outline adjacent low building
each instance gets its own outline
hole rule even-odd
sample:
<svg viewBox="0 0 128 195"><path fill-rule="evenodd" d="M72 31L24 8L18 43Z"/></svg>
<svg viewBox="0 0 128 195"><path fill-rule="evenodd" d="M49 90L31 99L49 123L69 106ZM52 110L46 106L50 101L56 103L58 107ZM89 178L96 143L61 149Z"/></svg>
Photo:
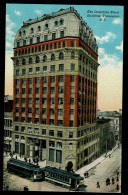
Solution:
<svg viewBox="0 0 128 195"><path fill-rule="evenodd" d="M6 96L4 102L4 151L9 152L11 152L12 139L13 123L12 125L13 121L13 102L12 97L8 96Z"/></svg>

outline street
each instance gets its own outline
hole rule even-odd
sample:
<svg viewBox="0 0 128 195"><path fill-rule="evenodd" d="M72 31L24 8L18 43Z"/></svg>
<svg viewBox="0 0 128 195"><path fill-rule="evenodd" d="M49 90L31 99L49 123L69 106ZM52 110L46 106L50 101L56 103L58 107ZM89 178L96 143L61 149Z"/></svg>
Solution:
<svg viewBox="0 0 128 195"><path fill-rule="evenodd" d="M87 184L86 191L89 192L121 192L121 148L117 148L113 153L112 151L110 158L109 157L109 156L103 160L96 166L95 166L88 171L89 177L85 178L84 183L86 186ZM110 180L110 185L106 186L106 179L109 178ZM84 171L82 174L81 170L79 170L76 172L81 174L81 176L84 176ZM117 179L117 172L119 172L119 176L118 177L119 181L115 180ZM112 176L114 179L115 184L112 184ZM97 188L97 182L99 182L100 188ZM116 189L117 183L119 186L119 190Z"/></svg>
<svg viewBox="0 0 128 195"><path fill-rule="evenodd" d="M121 148L122 147L114 149L111 153L111 157L109 159L109 155L105 159L104 155L98 159L86 166L76 171L76 173L78 173L82 176L84 176L85 171L83 171L88 169L88 177L84 179L84 184L87 186L86 189L87 192L121 192ZM9 157L4 157L4 173L3 178L4 184L3 189L6 190L6 187L9 186L9 190L18 191L23 191L25 185L28 186L29 191L46 191L71 192L69 189L63 188L59 186L49 183L45 181L37 182L33 182L13 174L8 173L7 169L6 168L7 160L11 157L7 156ZM106 186L106 179L109 178L110 180L110 185ZM119 176L118 177L119 181L116 181L117 177L117 172L119 172ZM119 186L119 190L117 191L116 187L117 183ZM113 185L112 182L112 178L113 176L115 182ZM97 182L99 182L100 188L97 188ZM97 166L94 162L98 162Z"/></svg>

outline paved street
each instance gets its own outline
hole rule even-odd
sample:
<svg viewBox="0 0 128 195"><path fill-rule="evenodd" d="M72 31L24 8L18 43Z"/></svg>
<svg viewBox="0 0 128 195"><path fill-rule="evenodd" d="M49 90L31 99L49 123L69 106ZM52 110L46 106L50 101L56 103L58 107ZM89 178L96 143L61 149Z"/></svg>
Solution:
<svg viewBox="0 0 128 195"><path fill-rule="evenodd" d="M102 156L91 163L90 164L83 167L77 171L75 172L83 176L86 171L88 171L89 177L84 179L84 183L87 187L86 186L86 191L88 192L121 192L121 146L119 149L116 145L115 149L114 147L108 154L106 158L104 154ZM18 191L23 191L25 185L27 185L30 191L50 191L69 192L69 189L63 188L59 186L54 185L45 181L39 182L32 182L26 179L20 177L16 175L11 174L7 172L6 168L7 160L11 157L7 156L4 159L4 190L6 190L6 186L9 185L9 190ZM111 184L107 186L106 185L106 179L109 177L111 181L112 177L115 179L115 184ZM117 171L119 171L119 179L118 183L116 180L117 176ZM119 190L117 191L116 188L117 182L119 185ZM97 180L99 183L101 188L97 188ZM45 162L46 161L42 162L45 166ZM111 156L109 159L109 154L111 154Z"/></svg>
<svg viewBox="0 0 128 195"><path fill-rule="evenodd" d="M78 170L77 173L80 173L82 177L86 171L88 171L89 177L84 180L85 185L87 185L86 191L89 192L121 192L121 148L113 149L113 151L109 151L107 159L103 154L98 160L97 158L95 161L88 165ZM106 185L106 179L109 178L111 184L107 186ZM117 182L116 180L117 176L117 172L119 172L119 181ZM119 187L119 191L116 190L116 186L118 182ZM112 177L114 178L115 182L115 184L112 184ZM97 182L99 182L100 186L100 188L97 188ZM111 152L111 156L109 159L109 155ZM86 167L88 166L88 168ZM96 164L98 165L95 165Z"/></svg>

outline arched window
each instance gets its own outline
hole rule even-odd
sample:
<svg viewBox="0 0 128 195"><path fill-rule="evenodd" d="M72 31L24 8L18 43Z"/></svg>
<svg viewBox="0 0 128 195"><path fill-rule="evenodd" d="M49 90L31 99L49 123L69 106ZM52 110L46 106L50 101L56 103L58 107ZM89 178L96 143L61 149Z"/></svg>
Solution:
<svg viewBox="0 0 128 195"><path fill-rule="evenodd" d="M20 30L19 35L20 37L22 34Z"/></svg>
<svg viewBox="0 0 128 195"><path fill-rule="evenodd" d="M17 67L19 64L19 60L17 60L16 63Z"/></svg>
<svg viewBox="0 0 128 195"><path fill-rule="evenodd" d="M62 18L60 21L60 25L63 25L64 24L64 20Z"/></svg>
<svg viewBox="0 0 128 195"><path fill-rule="evenodd" d="M23 35L25 35L26 31L25 33L25 29L23 32Z"/></svg>
<svg viewBox="0 0 128 195"><path fill-rule="evenodd" d="M39 63L40 61L40 59L38 55L36 58L36 63Z"/></svg>
<svg viewBox="0 0 128 195"><path fill-rule="evenodd" d="M29 64L32 64L32 58L29 58Z"/></svg>
<svg viewBox="0 0 128 195"><path fill-rule="evenodd" d="M73 51L71 53L71 59L74 59L75 57L75 55Z"/></svg>
<svg viewBox="0 0 128 195"><path fill-rule="evenodd" d="M58 21L55 21L55 26L58 26Z"/></svg>
<svg viewBox="0 0 128 195"><path fill-rule="evenodd" d="M26 64L26 60L24 58L22 61L22 65L25 65Z"/></svg>
<svg viewBox="0 0 128 195"><path fill-rule="evenodd" d="M34 33L34 29L32 27L30 31L32 33Z"/></svg>
<svg viewBox="0 0 128 195"><path fill-rule="evenodd" d="M39 25L38 27L38 31L41 31L41 27Z"/></svg>
<svg viewBox="0 0 128 195"><path fill-rule="evenodd" d="M61 53L59 55L59 60L63 60L64 59L64 55L65 54Z"/></svg>
<svg viewBox="0 0 128 195"><path fill-rule="evenodd" d="M54 61L55 59L55 55L53 53L51 56L51 61Z"/></svg>
<svg viewBox="0 0 128 195"><path fill-rule="evenodd" d="M45 29L48 30L48 24L45 24Z"/></svg>
<svg viewBox="0 0 128 195"><path fill-rule="evenodd" d="M48 56L44 55L43 60L43 62L46 62L47 61L47 57Z"/></svg>

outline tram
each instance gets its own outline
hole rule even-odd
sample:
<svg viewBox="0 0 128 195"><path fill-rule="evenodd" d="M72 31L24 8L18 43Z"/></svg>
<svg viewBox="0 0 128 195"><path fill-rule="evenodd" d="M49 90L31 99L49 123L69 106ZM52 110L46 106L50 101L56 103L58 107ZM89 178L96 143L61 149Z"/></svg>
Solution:
<svg viewBox="0 0 128 195"><path fill-rule="evenodd" d="M84 178L79 175L72 172L68 172L54 167L47 166L43 168L40 168L39 166L16 159L12 158L10 159L9 159L7 163L7 167L8 171L12 172L18 175L26 178L31 180L32 181L43 181L45 180L49 182L53 183L57 185L61 185L63 187L68 188L74 190L79 190L83 188L84 186Z"/></svg>
<svg viewBox="0 0 128 195"><path fill-rule="evenodd" d="M7 167L8 171L12 172L20 176L24 177L33 181L45 180L44 179L44 174L43 169L36 165L33 165L33 164L22 161L16 159L10 158L12 159L9 159L7 163Z"/></svg>
<svg viewBox="0 0 128 195"><path fill-rule="evenodd" d="M63 187L69 188L73 190L78 190L82 187L84 186L84 178L82 177L78 174L72 173L52 167L51 167L48 166L44 168L45 176L45 180L51 182L51 183L55 183L62 186Z"/></svg>

